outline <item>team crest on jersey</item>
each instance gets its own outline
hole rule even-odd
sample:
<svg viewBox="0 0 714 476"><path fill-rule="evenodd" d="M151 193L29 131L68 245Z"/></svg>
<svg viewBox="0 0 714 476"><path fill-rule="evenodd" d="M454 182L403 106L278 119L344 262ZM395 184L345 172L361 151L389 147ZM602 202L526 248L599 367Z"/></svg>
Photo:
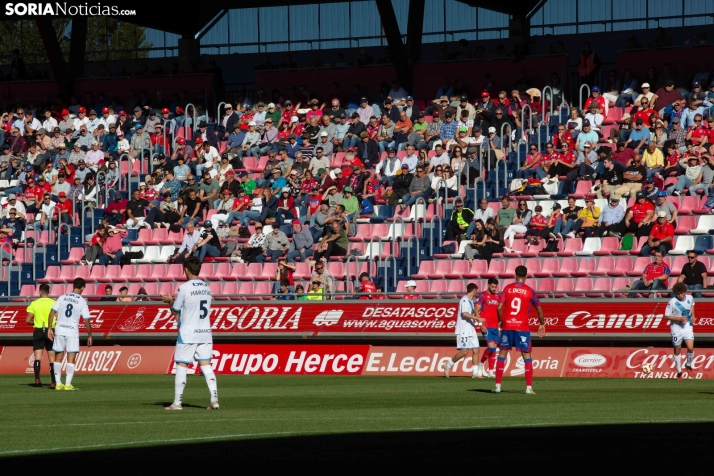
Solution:
<svg viewBox="0 0 714 476"><path fill-rule="evenodd" d="M508 340L507 336L504 335L501 337L501 341L505 343L509 342L508 341Z"/></svg>
<svg viewBox="0 0 714 476"><path fill-rule="evenodd" d="M527 339L527 336L521 336L521 339L522 343L526 343Z"/></svg>

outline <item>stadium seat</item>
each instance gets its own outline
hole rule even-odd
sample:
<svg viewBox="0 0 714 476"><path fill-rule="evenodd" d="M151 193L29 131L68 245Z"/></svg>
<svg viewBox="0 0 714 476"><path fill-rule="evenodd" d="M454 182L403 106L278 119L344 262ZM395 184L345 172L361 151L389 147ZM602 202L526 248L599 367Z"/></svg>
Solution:
<svg viewBox="0 0 714 476"><path fill-rule="evenodd" d="M614 237L604 237L600 239L600 246L597 251L593 251L593 255L598 256L607 256L612 254L620 248L620 244L618 239ZM629 251L625 253L629 255ZM586 241L590 239L589 237Z"/></svg>
<svg viewBox="0 0 714 476"><path fill-rule="evenodd" d="M129 242L133 246L144 246L149 244L153 244L155 243L150 243L152 235L152 229L142 228L138 230L138 237L136 240Z"/></svg>
<svg viewBox="0 0 714 476"><path fill-rule="evenodd" d="M547 243L546 240L540 240L539 244L528 247L526 249L522 254L521 252L521 257L526 258L531 258L539 256L544 256L542 251L545 247Z"/></svg>
<svg viewBox="0 0 714 476"><path fill-rule="evenodd" d="M453 279L448 281L447 289L447 293L441 297L451 299L460 298L466 291L466 282L462 279ZM480 285L478 290L483 291L483 289Z"/></svg>
<svg viewBox="0 0 714 476"><path fill-rule="evenodd" d="M518 266L522 266L524 264L523 260L519 259L509 259L507 260L502 260L506 262L506 266L503 271L499 272L498 277L503 279L510 278L515 278L515 271ZM533 273L528 273L531 275Z"/></svg>
<svg viewBox="0 0 714 476"><path fill-rule="evenodd" d="M637 256L640 252L642 246L646 244L647 242L648 237L644 236L639 238L640 239L635 238L632 249L629 252L629 254ZM615 254L617 253L612 253Z"/></svg>
<svg viewBox="0 0 714 476"><path fill-rule="evenodd" d="M679 276L681 272L682 268L688 261L688 256L676 256L672 262L670 266L670 276ZM705 263L705 267L708 267L709 262L708 257L704 257L707 258L707 262Z"/></svg>
<svg viewBox="0 0 714 476"><path fill-rule="evenodd" d="M557 258L547 258L542 261L540 269L533 272L533 275L538 278L548 278L558 271L560 266L560 260ZM531 260L528 260L527 263L531 262ZM530 267L530 264L526 265Z"/></svg>
<svg viewBox="0 0 714 476"><path fill-rule="evenodd" d="M435 280L431 282L430 291L432 293L438 293L436 294L431 294L423 295L424 298L430 299L443 298L443 294L447 293L447 284L448 284L446 280L441 279L439 280ZM419 283L426 281L417 281L417 290L419 290Z"/></svg>
<svg viewBox="0 0 714 476"><path fill-rule="evenodd" d="M468 279L480 278L487 272L488 268L488 263L484 260L474 260L472 264L468 270L463 276Z"/></svg>
<svg viewBox="0 0 714 476"><path fill-rule="evenodd" d="M607 274L614 277L625 276L629 276L629 272L632 271L635 265L635 258L627 256L623 256L616 258L615 265Z"/></svg>
<svg viewBox="0 0 714 476"><path fill-rule="evenodd" d="M694 210L699 210L701 207L700 203L701 199L698 195L692 196L687 195L685 196L681 196L680 199L679 215L687 215L692 214Z"/></svg>
<svg viewBox="0 0 714 476"><path fill-rule="evenodd" d="M161 246L159 259L156 261L162 263L167 263L171 257L175 254L176 249L173 245L169 245L167 246Z"/></svg>
<svg viewBox="0 0 714 476"><path fill-rule="evenodd" d="M37 283L42 283L59 282L61 278L60 279L61 268L58 266L49 266L44 277L36 279ZM24 293L21 294L24 295Z"/></svg>
<svg viewBox="0 0 714 476"><path fill-rule="evenodd" d="M435 265L436 261L432 260L422 260L420 263L418 272L410 275L412 279L427 279L429 274L434 273L435 269Z"/></svg>
<svg viewBox="0 0 714 476"><path fill-rule="evenodd" d="M572 258L578 260L578 266L577 270L572 273L572 276L577 277L585 277L590 275L596 269L597 265L597 260L591 257L581 258L582 259ZM569 257L564 259L570 259ZM572 239L568 241L573 241Z"/></svg>
<svg viewBox="0 0 714 476"><path fill-rule="evenodd" d="M675 238L675 245L673 249L669 251L668 255L684 255L689 250L694 248L694 236L679 236Z"/></svg>
<svg viewBox="0 0 714 476"><path fill-rule="evenodd" d="M341 262L329 262L327 265L327 269L333 277L334 279L339 280L344 280L346 275L346 271L345 264ZM351 261L349 264L353 270L357 264Z"/></svg>
<svg viewBox="0 0 714 476"><path fill-rule="evenodd" d="M619 293L615 292L614 295L616 297L622 297L625 293L621 292L630 288L631 282L629 278L623 277L619 277L614 279L611 290L613 291L620 291Z"/></svg>
<svg viewBox="0 0 714 476"><path fill-rule="evenodd" d="M530 278L535 276L541 269L542 263L540 259L534 258L530 258L525 260L524 265L528 270L527 276Z"/></svg>
<svg viewBox="0 0 714 476"><path fill-rule="evenodd" d="M86 282L100 282L105 275L108 267L106 266L93 266L90 273L89 277Z"/></svg>
<svg viewBox="0 0 714 476"><path fill-rule="evenodd" d="M553 293L555 290L555 279L551 278L543 278L545 279L540 279L538 287L536 289L538 297L542 298L547 297L553 297Z"/></svg>
<svg viewBox="0 0 714 476"><path fill-rule="evenodd" d="M583 297L586 295L581 291L589 291L593 289L593 282L591 278L581 278L576 280L575 279L575 284L573 292L569 294L569 297Z"/></svg>
<svg viewBox="0 0 714 476"><path fill-rule="evenodd" d="M434 272L428 275L428 279L444 279L447 274L451 273L453 266L451 260L438 260L435 267Z"/></svg>
<svg viewBox="0 0 714 476"><path fill-rule="evenodd" d="M211 291L211 293L214 298L223 294L223 283L214 281L209 283L209 287Z"/></svg>
<svg viewBox="0 0 714 476"><path fill-rule="evenodd" d="M169 264L168 271L164 277L159 278L159 281L165 282L182 281L186 281L185 275L182 264Z"/></svg>
<svg viewBox="0 0 714 476"><path fill-rule="evenodd" d="M466 260L457 260L452 263L453 265L452 269L448 272L443 275L447 279L462 279L468 272L470 268L469 262Z"/></svg>
<svg viewBox="0 0 714 476"><path fill-rule="evenodd" d="M705 215L699 217L698 222L696 228L690 230L690 234L696 234L694 235L704 234L708 234L710 230L714 229L714 215Z"/></svg>
<svg viewBox="0 0 714 476"><path fill-rule="evenodd" d="M138 264L136 267L135 274L126 278L127 281L132 282L151 282L159 280L154 276L153 269L154 266L151 264ZM124 266L125 268L129 266Z"/></svg>
<svg viewBox="0 0 714 476"><path fill-rule="evenodd" d="M598 293L586 293L586 297L591 297L595 298L602 297L609 297L609 293L612 288L612 281L608 278L601 277L594 280L592 289L595 291L601 291Z"/></svg>
<svg viewBox="0 0 714 476"><path fill-rule="evenodd" d="M579 239L569 239L565 241L564 247L559 247L560 251L557 252L557 255L562 257L573 256L579 251L583 250L583 241ZM540 254L543 255L543 253Z"/></svg>
<svg viewBox="0 0 714 476"><path fill-rule="evenodd" d="M555 291L555 296L560 298L569 296L566 293L572 292L574 289L574 280L570 278L562 278L557 281Z"/></svg>
<svg viewBox="0 0 714 476"><path fill-rule="evenodd" d="M594 269L589 272L590 275L595 276L607 276L609 271L613 269L615 264L615 258L610 256L608 256L599 258L597 265Z"/></svg>
<svg viewBox="0 0 714 476"><path fill-rule="evenodd" d="M231 300L236 299L239 294L239 283L235 281L230 281L225 283L224 281L222 291L223 295L218 299L223 300L229 299Z"/></svg>
<svg viewBox="0 0 714 476"><path fill-rule="evenodd" d="M714 237L710 235L701 235L696 237L694 249L699 255L707 254L714 249Z"/></svg>
<svg viewBox="0 0 714 476"><path fill-rule="evenodd" d="M182 231L174 232L170 230L167 236L167 240L171 242L166 244L169 244L179 245L182 243L183 239L184 232Z"/></svg>
<svg viewBox="0 0 714 476"><path fill-rule="evenodd" d="M304 262L295 263L295 270L293 274L294 279L306 280L310 278L311 274L310 265Z"/></svg>
<svg viewBox="0 0 714 476"><path fill-rule="evenodd" d="M562 259L559 266L557 270L555 270L550 274L554 277L568 277L572 276L572 273L576 272L578 265L578 260L573 257Z"/></svg>
<svg viewBox="0 0 714 476"><path fill-rule="evenodd" d="M591 183L588 181L583 180L578 182L577 183L574 193L568 196L578 199L584 199L586 195L590 193Z"/></svg>
<svg viewBox="0 0 714 476"><path fill-rule="evenodd" d="M586 239L583 245L582 250L574 252L576 256L593 256L596 252L600 250L601 246L601 238L594 237L590 237Z"/></svg>
<svg viewBox="0 0 714 476"><path fill-rule="evenodd" d="M675 235L686 235L691 234L691 230L697 227L697 217L693 215L687 216L681 216L677 218L677 227L675 230Z"/></svg>
<svg viewBox="0 0 714 476"><path fill-rule="evenodd" d="M175 294L175 290L179 287L179 283L171 282L162 282L160 286L159 287L158 293L161 295L169 294L171 295Z"/></svg>
<svg viewBox="0 0 714 476"><path fill-rule="evenodd" d="M78 264L83 257L85 252L83 247L74 247L70 249L70 253L67 259L59 261L64 265L69 265Z"/></svg>
<svg viewBox="0 0 714 476"><path fill-rule="evenodd" d="M234 281L241 280L241 277L245 275L247 267L244 263L234 263L229 274L222 278L226 281Z"/></svg>
<svg viewBox="0 0 714 476"><path fill-rule="evenodd" d="M146 263L163 262L160 258L160 250L159 246L146 246L143 251L144 253L144 257L133 262L137 263Z"/></svg>
<svg viewBox="0 0 714 476"><path fill-rule="evenodd" d="M521 257L524 252L529 248L526 245L526 239L515 239L512 248L513 252L506 252L502 253L502 256L510 258L514 258Z"/></svg>
<svg viewBox="0 0 714 476"><path fill-rule="evenodd" d="M129 279L134 277L136 274L137 266L139 265L124 265L121 269L121 273L119 277L120 282L121 281L129 281Z"/></svg>
<svg viewBox="0 0 714 476"><path fill-rule="evenodd" d="M631 270L626 273L629 277L630 276L638 277L642 275L644 270L646 266L652 262L652 259L649 257L637 257Z"/></svg>
<svg viewBox="0 0 714 476"><path fill-rule="evenodd" d="M506 264L508 260L500 259L492 259L486 272L482 274L482 277L487 278L494 278L498 277L501 273L505 272Z"/></svg>

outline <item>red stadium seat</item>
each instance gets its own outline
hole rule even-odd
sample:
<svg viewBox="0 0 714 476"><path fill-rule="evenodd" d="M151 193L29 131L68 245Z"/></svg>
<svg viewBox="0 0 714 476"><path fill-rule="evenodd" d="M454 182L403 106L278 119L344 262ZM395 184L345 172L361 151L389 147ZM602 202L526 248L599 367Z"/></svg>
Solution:
<svg viewBox="0 0 714 476"><path fill-rule="evenodd" d="M593 276L607 276L610 271L614 269L615 265L615 258L610 256L600 257L595 269L591 270L589 274Z"/></svg>
<svg viewBox="0 0 714 476"><path fill-rule="evenodd" d="M226 276L230 275L231 271L231 262L220 262L222 263L217 263L214 271L211 275L207 275L206 279L210 281L223 281Z"/></svg>
<svg viewBox="0 0 714 476"><path fill-rule="evenodd" d="M185 281L185 274L183 270L183 264L169 264L168 271L165 277L158 279L163 282L178 281Z"/></svg>
<svg viewBox="0 0 714 476"><path fill-rule="evenodd" d="M418 272L410 275L412 279L427 279L429 274L434 273L436 261L432 260L422 260L420 263Z"/></svg>
<svg viewBox="0 0 714 476"><path fill-rule="evenodd" d="M61 260L60 263L64 265L69 265L78 264L84 255L84 248L80 247L74 247L70 249L70 254L66 260Z"/></svg>
<svg viewBox="0 0 714 476"><path fill-rule="evenodd" d="M601 240L601 245L599 250L592 253L596 256L607 256L613 254L614 251L619 250L620 246L619 240L615 237L602 237ZM625 253L625 254L629 254L629 251Z"/></svg>
<svg viewBox="0 0 714 476"><path fill-rule="evenodd" d="M440 293L438 294L428 294L422 296L425 298L430 299L443 298L443 294L447 293L447 281L443 279L438 279L440 280L435 280L431 282L430 293ZM417 281L417 283L423 282L425 281ZM417 286L417 290L420 288Z"/></svg>
<svg viewBox="0 0 714 476"><path fill-rule="evenodd" d="M512 252L504 252L501 256L512 258L521 257L523 253L528 250L525 239L515 239L513 245Z"/></svg>
<svg viewBox="0 0 714 476"><path fill-rule="evenodd" d="M536 276L536 273L540 272L542 264L541 259L531 258L525 260L524 266L529 270L527 275L530 279L530 277Z"/></svg>
<svg viewBox="0 0 714 476"><path fill-rule="evenodd" d="M428 275L428 279L444 279L446 275L451 273L453 265L451 260L437 260L434 272Z"/></svg>
<svg viewBox="0 0 714 476"><path fill-rule="evenodd" d="M552 276L557 277L571 277L577 271L578 265L578 258L564 258L561 262L558 270L552 273Z"/></svg>
<svg viewBox="0 0 714 476"><path fill-rule="evenodd" d="M597 260L594 258L587 257L585 258L580 258L578 263L578 267L576 271L571 274L575 277L585 277L590 275L592 271L596 269L597 264ZM567 241L573 241L572 239ZM564 259L569 259L568 257Z"/></svg>
<svg viewBox="0 0 714 476"><path fill-rule="evenodd" d="M595 291L602 291L598 293L586 293L586 297L591 297L595 298L602 297L609 297L609 293L612 288L612 283L610 279L601 277L594 280L592 289Z"/></svg>
<svg viewBox="0 0 714 476"><path fill-rule="evenodd" d="M151 243L152 233L152 229L142 228L138 232L138 236L137 240L132 241L129 243L133 246L144 246L153 244L157 243Z"/></svg>
<svg viewBox="0 0 714 476"><path fill-rule="evenodd" d="M553 297L553 293L555 290L555 279L551 278L545 278L540 280L539 286L536 288L537 294L540 298L547 297Z"/></svg>
<svg viewBox="0 0 714 476"><path fill-rule="evenodd" d="M677 216L677 227L675 230L675 235L689 235L692 230L697 228L697 216L693 215L686 216ZM694 197L688 197L691 198L696 198Z"/></svg>
<svg viewBox="0 0 714 476"><path fill-rule="evenodd" d="M564 241L565 240L559 239L557 241L557 247L560 252L557 252L543 251L547 243L545 240L541 240L539 247L539 251L538 256L545 257L553 257L559 255L559 253L564 251L565 246ZM575 239L568 239L567 244L571 246L569 242L575 241L580 242L580 249L582 249L582 240L577 238ZM571 256L566 253L566 256Z"/></svg>
<svg viewBox="0 0 714 476"><path fill-rule="evenodd" d="M346 273L345 264L341 262L328 262L327 267L328 271L332 274L333 278L337 280L344 280ZM355 263L351 261L350 265L354 265ZM354 269L354 266L351 267Z"/></svg>
<svg viewBox="0 0 714 476"><path fill-rule="evenodd" d="M444 295L443 298L457 298L465 294L466 282L462 279L453 279L448 281L447 290L447 294ZM480 291L482 289L479 287Z"/></svg>
<svg viewBox="0 0 714 476"><path fill-rule="evenodd" d="M295 263L296 268L293 275L294 279L306 279L304 280L310 279L311 273L310 264L303 262Z"/></svg>
<svg viewBox="0 0 714 476"><path fill-rule="evenodd" d="M638 256L643 245L645 245L647 242L648 237L644 236L639 238L640 239L635 238L634 243L632 248L629 252L630 255Z"/></svg>
<svg viewBox="0 0 714 476"><path fill-rule="evenodd" d="M242 263L233 263L230 274L222 278L227 281L233 281L240 280L246 274L247 268L246 264Z"/></svg>
<svg viewBox="0 0 714 476"><path fill-rule="evenodd" d="M614 267L607 273L609 277L610 276L616 277L629 275L629 272L634 268L635 262L635 258L631 257L624 256L616 258Z"/></svg>
<svg viewBox="0 0 714 476"><path fill-rule="evenodd" d="M578 181L574 193L568 196L578 199L583 199L586 195L590 193L591 183L588 181Z"/></svg>
<svg viewBox="0 0 714 476"><path fill-rule="evenodd" d="M557 252L557 255L564 257L570 256L574 256L577 251L582 251L583 247L583 241L579 239L567 239L563 247L561 247L559 243L559 249L562 251Z"/></svg>
<svg viewBox="0 0 714 476"><path fill-rule="evenodd" d="M47 270L44 278L38 278L36 281L39 283L43 283L58 282L60 279L60 272L61 268L58 266L48 266ZM30 296L35 294L33 292Z"/></svg>
<svg viewBox="0 0 714 476"><path fill-rule="evenodd" d="M612 290L615 291L628 289L631 283L630 279L625 277L618 277L613 281L612 286ZM615 292L615 297L622 297L624 293L620 292L620 293ZM624 294L626 296L628 295Z"/></svg>
<svg viewBox="0 0 714 476"><path fill-rule="evenodd" d="M469 271L471 267L467 260L458 260L453 262L453 267L451 271L445 274L446 279L462 279Z"/></svg>
<svg viewBox="0 0 714 476"><path fill-rule="evenodd" d="M547 258L543 260L541 268L533 273L534 276L538 278L547 278L553 276L553 272L554 273L558 272L560 265L560 260L557 258Z"/></svg>
<svg viewBox="0 0 714 476"><path fill-rule="evenodd" d="M518 266L521 266L525 263L520 259L510 259L506 261L506 268L501 272L498 275L499 278L515 278L515 271Z"/></svg>
<svg viewBox="0 0 714 476"><path fill-rule="evenodd" d="M122 267L121 272L119 279L121 281L129 281L129 279L134 277L136 274L137 267L140 265L126 265Z"/></svg>
<svg viewBox="0 0 714 476"><path fill-rule="evenodd" d="M521 253L521 257L526 258L531 258L541 256L548 256L543 254L543 250L547 244L547 240L540 240L540 242L538 245L534 245L527 247L525 251ZM562 242L558 247L562 248ZM551 256L555 256L554 252Z"/></svg>
<svg viewBox="0 0 714 476"><path fill-rule="evenodd" d="M633 276L637 277L641 276L645 268L648 264L652 263L652 259L649 257L638 257L635 261L632 269L626 273L629 276Z"/></svg>
<svg viewBox="0 0 714 476"><path fill-rule="evenodd" d="M134 275L126 277L126 280L130 282L150 282L157 281L157 278L153 276L153 264L137 264L136 267L136 271Z"/></svg>
<svg viewBox="0 0 714 476"><path fill-rule="evenodd" d="M700 201L702 201L698 195L692 196L687 195L680 197L680 206L678 211L680 216L692 214L694 210L698 210L701 209ZM696 228L696 224L695 226L692 228Z"/></svg>
<svg viewBox="0 0 714 476"><path fill-rule="evenodd" d="M505 272L506 264L507 260L499 259L492 259L489 266L487 271L481 275L485 278L494 278L498 277L501 273Z"/></svg>
<svg viewBox="0 0 714 476"><path fill-rule="evenodd" d="M101 266L97 265L92 267L89 278L88 277L87 282L100 282L105 275L107 270L107 266Z"/></svg>
<svg viewBox="0 0 714 476"><path fill-rule="evenodd" d="M222 295L222 290L223 284L220 282L216 282L214 281L209 283L209 287L211 291L213 297L219 296Z"/></svg>
<svg viewBox="0 0 714 476"><path fill-rule="evenodd" d="M562 278L558 280L555 291L555 297L566 297L569 295L565 293L573 291L575 286L573 278Z"/></svg>

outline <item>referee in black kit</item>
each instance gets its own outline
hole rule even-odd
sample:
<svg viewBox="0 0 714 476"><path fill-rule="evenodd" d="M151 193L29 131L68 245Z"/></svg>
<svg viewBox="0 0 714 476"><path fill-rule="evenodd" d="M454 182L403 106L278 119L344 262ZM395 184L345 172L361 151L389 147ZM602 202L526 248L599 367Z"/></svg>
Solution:
<svg viewBox="0 0 714 476"><path fill-rule="evenodd" d="M41 362L43 354L43 349L47 351L49 362L49 368L52 382L50 388L54 389L56 385L55 376L53 369L53 364L55 361L55 352L52 350L53 346L53 341L48 338L49 315L56 300L49 298L50 287L47 283L40 286L40 297L31 303L27 308L27 313L26 322L34 326L33 338L35 387L43 387L40 378Z"/></svg>

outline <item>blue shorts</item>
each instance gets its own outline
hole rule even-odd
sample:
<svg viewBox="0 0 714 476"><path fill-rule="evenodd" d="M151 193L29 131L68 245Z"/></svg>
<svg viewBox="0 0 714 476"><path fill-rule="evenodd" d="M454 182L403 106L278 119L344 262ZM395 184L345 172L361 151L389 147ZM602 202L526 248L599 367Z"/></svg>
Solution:
<svg viewBox="0 0 714 476"><path fill-rule="evenodd" d="M485 339L489 344L492 343L498 344L500 340L500 336L499 329L497 328L487 328L487 332L483 334Z"/></svg>
<svg viewBox="0 0 714 476"><path fill-rule="evenodd" d="M501 332L499 348L502 350L509 350L513 348L522 352L531 352L531 338L530 331L502 330Z"/></svg>

